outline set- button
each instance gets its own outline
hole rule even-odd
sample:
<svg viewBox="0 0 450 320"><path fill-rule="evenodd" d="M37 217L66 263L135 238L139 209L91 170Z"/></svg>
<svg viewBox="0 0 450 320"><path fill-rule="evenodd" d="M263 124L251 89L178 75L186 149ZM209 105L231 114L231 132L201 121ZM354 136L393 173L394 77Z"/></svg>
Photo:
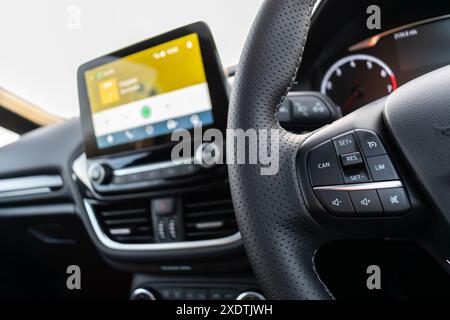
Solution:
<svg viewBox="0 0 450 320"><path fill-rule="evenodd" d="M358 151L358 148L357 143L355 137L353 133L350 133L333 139L333 143L335 148L338 155L349 154Z"/></svg>

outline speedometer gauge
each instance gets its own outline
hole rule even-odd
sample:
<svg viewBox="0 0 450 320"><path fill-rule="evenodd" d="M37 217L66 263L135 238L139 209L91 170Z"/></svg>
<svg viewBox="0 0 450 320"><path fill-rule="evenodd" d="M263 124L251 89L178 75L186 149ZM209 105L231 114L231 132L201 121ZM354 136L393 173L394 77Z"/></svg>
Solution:
<svg viewBox="0 0 450 320"><path fill-rule="evenodd" d="M323 78L321 85L321 93L325 94L331 98L335 103L341 107L343 113L347 114L366 104L391 93L397 88L397 82L394 74L387 64L375 57L369 55L360 54L344 57L331 66Z"/></svg>

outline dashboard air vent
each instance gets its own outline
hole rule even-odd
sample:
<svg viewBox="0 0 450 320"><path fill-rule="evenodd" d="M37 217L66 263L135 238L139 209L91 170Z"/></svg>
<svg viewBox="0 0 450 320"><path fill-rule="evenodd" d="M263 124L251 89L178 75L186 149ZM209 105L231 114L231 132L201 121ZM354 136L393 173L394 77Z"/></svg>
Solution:
<svg viewBox="0 0 450 320"><path fill-rule="evenodd" d="M96 206L96 216L103 230L110 239L122 243L150 243L154 240L149 202L143 201L141 202L120 203L118 204L101 206Z"/></svg>
<svg viewBox="0 0 450 320"><path fill-rule="evenodd" d="M238 230L230 194L228 190L216 190L192 194L184 197L183 202L185 222L185 232L187 240L205 240L226 237L238 232Z"/></svg>

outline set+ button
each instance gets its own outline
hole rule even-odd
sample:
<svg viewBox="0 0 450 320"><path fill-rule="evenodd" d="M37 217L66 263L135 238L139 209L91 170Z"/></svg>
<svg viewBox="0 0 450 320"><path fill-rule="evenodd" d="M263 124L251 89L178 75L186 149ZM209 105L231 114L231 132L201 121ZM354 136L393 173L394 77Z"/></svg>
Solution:
<svg viewBox="0 0 450 320"><path fill-rule="evenodd" d="M357 144L354 133L350 133L333 139L333 143L335 148L338 155L348 154L359 151L358 150Z"/></svg>

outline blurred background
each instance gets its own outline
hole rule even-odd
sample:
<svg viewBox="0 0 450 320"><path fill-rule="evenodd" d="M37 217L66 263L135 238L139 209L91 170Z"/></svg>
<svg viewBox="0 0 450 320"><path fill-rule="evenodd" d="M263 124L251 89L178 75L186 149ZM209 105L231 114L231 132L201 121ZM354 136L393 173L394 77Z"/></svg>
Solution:
<svg viewBox="0 0 450 320"><path fill-rule="evenodd" d="M2 0L0 6L0 87L29 102L59 117L70 118L78 115L78 103L76 79L76 72L79 65L94 58L172 29L197 21L205 21L211 27L224 67L237 64L245 38L262 0L129 0L125 1L117 0L71 0ZM0 145L15 140L17 136L0 127Z"/></svg>

